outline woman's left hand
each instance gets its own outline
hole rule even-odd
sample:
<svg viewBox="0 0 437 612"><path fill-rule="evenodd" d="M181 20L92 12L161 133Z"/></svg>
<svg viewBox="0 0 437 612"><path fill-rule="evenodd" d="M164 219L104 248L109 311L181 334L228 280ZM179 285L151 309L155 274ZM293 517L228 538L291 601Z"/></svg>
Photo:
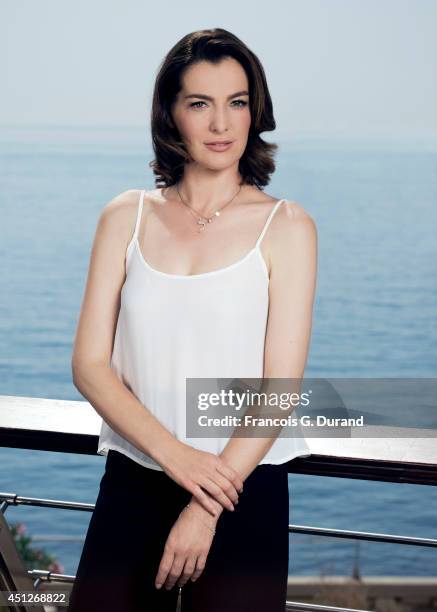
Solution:
<svg viewBox="0 0 437 612"><path fill-rule="evenodd" d="M207 512L192 498L189 507L185 507L169 532L155 582L156 589L163 585L170 590L178 580L178 586L182 586L191 578L193 582L200 576L205 566L206 561L214 535L213 531L218 521Z"/></svg>

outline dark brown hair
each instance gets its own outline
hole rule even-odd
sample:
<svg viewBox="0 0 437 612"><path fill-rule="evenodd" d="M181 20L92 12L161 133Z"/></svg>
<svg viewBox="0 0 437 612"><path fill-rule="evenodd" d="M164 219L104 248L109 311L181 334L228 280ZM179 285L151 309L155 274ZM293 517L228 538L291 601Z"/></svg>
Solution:
<svg viewBox="0 0 437 612"><path fill-rule="evenodd" d="M168 52L159 69L154 88L151 115L151 127L153 148L156 158L148 164L156 176L155 181L156 187L168 187L178 182L183 175L185 162L192 160L171 117L171 107L181 87L181 77L188 66L204 61L208 61L216 64L226 58L233 58L240 63L247 75L249 86L249 105L251 117L247 146L239 162L239 169L243 183L256 185L260 188L269 183L269 175L275 171L274 154L279 145L264 141L260 137L260 133L274 130L276 125L273 115L272 103L262 65L254 53L238 38L229 31L219 28L214 28L192 32L186 35Z"/></svg>

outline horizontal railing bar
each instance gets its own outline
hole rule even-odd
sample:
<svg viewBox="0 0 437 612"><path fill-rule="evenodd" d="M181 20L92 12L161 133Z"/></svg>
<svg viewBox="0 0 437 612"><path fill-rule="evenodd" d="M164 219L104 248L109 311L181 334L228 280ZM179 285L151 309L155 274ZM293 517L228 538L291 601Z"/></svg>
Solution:
<svg viewBox="0 0 437 612"><path fill-rule="evenodd" d="M95 504L86 503L80 502L64 501L42 498L38 498L22 496L12 493L8 493L0 492L0 502L5 502L9 505L24 505L59 508L72 510L87 511L94 511Z"/></svg>
<svg viewBox="0 0 437 612"><path fill-rule="evenodd" d="M360 609L356 609L324 605L320 604L308 603L307 604L299 602L290 601L286 600L286 612L305 612L309 611L332 612L375 612L373 611Z"/></svg>
<svg viewBox="0 0 437 612"><path fill-rule="evenodd" d="M325 612L372 612L374 611L339 607L327 606L319 604L308 604L286 600L286 610L298 611L301 610L319 610ZM74 583L76 576L72 575L60 574L44 570L33 569L28 571L29 576L36 578L41 582L53 582Z"/></svg>
<svg viewBox="0 0 437 612"><path fill-rule="evenodd" d="M324 528L301 525L289 524L289 532L330 537L385 542L399 544L403 544L420 546L437 547L437 539L406 536L351 530L345 530L329 528ZM12 505L18 505L22 504L36 506L77 510L94 511L95 504L54 500L39 498L24 497L11 493L6 493L0 492L0 501L4 500Z"/></svg>
<svg viewBox="0 0 437 612"><path fill-rule="evenodd" d="M292 473L374 481L428 485L437 486L437 466L433 464L394 461L373 459L353 458L312 454L307 457L297 457L286 464L288 472ZM0 446L45 451L81 454L96 456L98 437L93 435L71 434L56 432L36 432L32 430L13 430L6 433L5 429L0 429Z"/></svg>
<svg viewBox="0 0 437 612"><path fill-rule="evenodd" d="M39 541L40 542L46 541L49 542L75 542L84 541L84 536L79 536L59 535L42 534L38 535L32 535L32 541L35 542Z"/></svg>
<svg viewBox="0 0 437 612"><path fill-rule="evenodd" d="M330 537L342 538L360 540L386 542L390 543L432 547L437 547L437 539L429 538L425 538L410 536L394 535L381 533L357 531L355 530L346 530L327 528L323 528L298 525L289 525L289 531L293 533L300 533Z"/></svg>
<svg viewBox="0 0 437 612"><path fill-rule="evenodd" d="M367 449L359 437L355 448L350 439L342 457L337 455L336 439L324 440L322 446L316 438L307 438L311 453L308 457L296 457L285 464L289 473L296 473L341 478L362 479L383 482L397 482L437 486L436 446L432 444L433 440L425 438L430 435L430 429L419 430L414 430L413 439L406 437L410 444L408 454L412 460L408 460L400 438L393 439L393 445L371 444L371 438ZM78 454L96 456L102 419L88 402L7 396L0 396L0 446L5 447ZM409 428L400 428L400 433L406 436L409 432ZM420 432L425 436L420 444ZM352 455L346 454L350 448ZM358 449L361 454L356 455Z"/></svg>
<svg viewBox="0 0 437 612"><path fill-rule="evenodd" d="M27 570L28 575L41 581L52 582L56 582L73 583L76 577L75 575L70 575L51 572L48 570L31 569L33 570Z"/></svg>
<svg viewBox="0 0 437 612"><path fill-rule="evenodd" d="M313 610L323 612L372 612L374 611L339 607L328 606L319 604L308 604L286 600L286 612L291 611L295 612ZM29 576L36 578L39 583L44 582L60 582L68 584L73 584L76 578L74 575L58 574L43 570L28 570Z"/></svg>
<svg viewBox="0 0 437 612"><path fill-rule="evenodd" d="M312 454L308 457L303 458L297 457L287 464L289 473L294 473L352 479L369 480L385 482L430 485L437 486L437 465L420 463L385 460L341 457Z"/></svg>

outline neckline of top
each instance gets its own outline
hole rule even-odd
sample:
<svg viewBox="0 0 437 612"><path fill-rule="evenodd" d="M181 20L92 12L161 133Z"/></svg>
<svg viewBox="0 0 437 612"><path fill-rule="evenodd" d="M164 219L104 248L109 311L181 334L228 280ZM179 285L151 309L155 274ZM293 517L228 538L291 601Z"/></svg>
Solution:
<svg viewBox="0 0 437 612"><path fill-rule="evenodd" d="M254 247L242 257L236 261L226 266L214 270L201 273L191 274L178 274L161 271L153 267L147 262L142 253L139 243L138 238L135 238L134 241L137 253L142 264L153 273L162 277L178 279L195 279L213 276L225 272L238 266L247 260L249 257L258 252L262 264L264 269L267 280L269 280L268 270L263 256L258 245Z"/></svg>
<svg viewBox="0 0 437 612"><path fill-rule="evenodd" d="M161 271L151 266L146 260L141 250L138 238L138 231L143 205L143 201L146 191L144 188L140 194L137 218L134 234L131 243L134 243L141 262L151 272L162 277L178 279L195 279L209 277L233 269L247 260L252 255L258 253L260 259L263 267L266 278L269 282L269 273L264 258L260 249L260 245L273 217L280 205L285 199L279 199L274 205L271 210L254 247L238 260L226 266L211 271L194 274L178 274Z"/></svg>

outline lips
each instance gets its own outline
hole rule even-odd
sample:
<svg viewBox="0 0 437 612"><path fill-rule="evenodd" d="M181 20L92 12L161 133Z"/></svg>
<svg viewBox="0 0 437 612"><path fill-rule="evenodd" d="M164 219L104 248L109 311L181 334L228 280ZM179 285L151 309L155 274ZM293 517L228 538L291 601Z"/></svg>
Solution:
<svg viewBox="0 0 437 612"><path fill-rule="evenodd" d="M214 151L219 152L225 151L233 145L232 141L229 141L225 142L205 143L205 147L206 145L210 150Z"/></svg>

